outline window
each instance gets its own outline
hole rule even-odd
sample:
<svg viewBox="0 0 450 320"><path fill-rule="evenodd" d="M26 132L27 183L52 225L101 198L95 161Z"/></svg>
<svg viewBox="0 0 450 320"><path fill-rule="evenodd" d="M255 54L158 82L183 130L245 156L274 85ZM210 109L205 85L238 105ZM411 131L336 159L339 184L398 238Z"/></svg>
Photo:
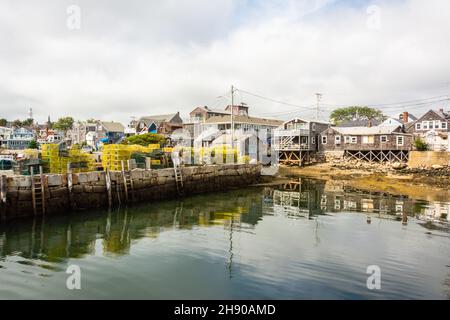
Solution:
<svg viewBox="0 0 450 320"><path fill-rule="evenodd" d="M421 123L417 123L416 126L416 130L421 130Z"/></svg>
<svg viewBox="0 0 450 320"><path fill-rule="evenodd" d="M311 143L314 144L316 143L316 138L314 137L311 138Z"/></svg>
<svg viewBox="0 0 450 320"><path fill-rule="evenodd" d="M352 136L351 138L350 136L350 140L352 144L356 144L357 142L357 137L356 136Z"/></svg>
<svg viewBox="0 0 450 320"><path fill-rule="evenodd" d="M322 136L322 144L327 144L327 136Z"/></svg>
<svg viewBox="0 0 450 320"><path fill-rule="evenodd" d="M380 142L383 143L387 143L388 142L387 137L388 136L381 136L380 138Z"/></svg>
<svg viewBox="0 0 450 320"><path fill-rule="evenodd" d="M439 129L440 127L440 121L434 121L434 127L435 129Z"/></svg>
<svg viewBox="0 0 450 320"><path fill-rule="evenodd" d="M342 136L339 135L335 136L335 144L341 144L341 137Z"/></svg>
<svg viewBox="0 0 450 320"><path fill-rule="evenodd" d="M403 146L404 144L404 137L402 136L397 136L397 146Z"/></svg>
<svg viewBox="0 0 450 320"><path fill-rule="evenodd" d="M365 144L374 144L374 136L363 136L362 139L362 143Z"/></svg>
<svg viewBox="0 0 450 320"><path fill-rule="evenodd" d="M428 122L426 121L424 122L423 123L423 129L426 130L428 129Z"/></svg>
<svg viewBox="0 0 450 320"><path fill-rule="evenodd" d="M447 129L447 122L442 122L441 125L442 130L443 129Z"/></svg>
<svg viewBox="0 0 450 320"><path fill-rule="evenodd" d="M350 137L349 136L345 136L344 139L345 143L350 143Z"/></svg>

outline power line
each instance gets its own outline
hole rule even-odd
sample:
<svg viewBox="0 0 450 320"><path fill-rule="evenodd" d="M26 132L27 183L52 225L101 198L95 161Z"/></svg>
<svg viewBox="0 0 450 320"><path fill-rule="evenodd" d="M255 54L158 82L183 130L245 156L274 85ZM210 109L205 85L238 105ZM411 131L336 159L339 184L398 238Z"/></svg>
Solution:
<svg viewBox="0 0 450 320"><path fill-rule="evenodd" d="M274 99L266 97L263 96L258 94L252 93L248 91L240 89L236 89L236 90L249 95L254 96L258 98L276 103L294 107L302 109L308 109L315 110L315 108L308 107L297 105Z"/></svg>

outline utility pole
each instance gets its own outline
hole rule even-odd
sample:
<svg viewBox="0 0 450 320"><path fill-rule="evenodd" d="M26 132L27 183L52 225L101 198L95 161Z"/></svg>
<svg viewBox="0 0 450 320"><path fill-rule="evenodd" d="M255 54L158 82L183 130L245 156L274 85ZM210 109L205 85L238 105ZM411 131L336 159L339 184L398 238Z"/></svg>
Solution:
<svg viewBox="0 0 450 320"><path fill-rule="evenodd" d="M320 93L316 93L317 102L316 111L316 120L319 120L319 114L320 106L320 102L322 98L323 95Z"/></svg>
<svg viewBox="0 0 450 320"><path fill-rule="evenodd" d="M234 95L235 89L233 85L231 87L231 146L233 150L234 148Z"/></svg>

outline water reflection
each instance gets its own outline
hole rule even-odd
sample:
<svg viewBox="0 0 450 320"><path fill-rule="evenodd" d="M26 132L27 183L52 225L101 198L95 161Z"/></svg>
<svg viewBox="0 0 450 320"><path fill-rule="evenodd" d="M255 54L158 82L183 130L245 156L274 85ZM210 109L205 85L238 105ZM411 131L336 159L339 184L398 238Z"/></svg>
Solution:
<svg viewBox="0 0 450 320"><path fill-rule="evenodd" d="M168 230L190 230L196 227L204 227L221 226L229 232L230 248L230 266L232 262L232 240L233 229L244 231L252 230L262 215L260 208L261 202L261 196L251 191L241 192L230 193L231 199L225 199L219 196L198 197L186 199L182 202L172 201L164 203L149 204L119 209L107 212L76 213L63 216L41 217L29 220L16 220L0 226L0 257L11 255L17 255L29 259L38 259L53 262L61 262L68 258L79 258L89 254L96 254L100 250L105 255L121 255L128 254L133 241L143 238L157 238L161 232Z"/></svg>
<svg viewBox="0 0 450 320"><path fill-rule="evenodd" d="M449 219L450 203L436 202L431 203L424 201L411 199L406 196L399 196L378 192L371 192L344 186L339 186L325 181L306 179L299 179L281 185L273 189L266 189L264 204L265 213L280 215L293 219L302 218L313 219L317 216L342 212L359 212L366 213L368 223L372 222L372 217L400 221L405 226L408 222L408 218L414 218L429 224L422 224L427 227L430 223L443 224L443 228L448 227Z"/></svg>
<svg viewBox="0 0 450 320"><path fill-rule="evenodd" d="M162 292L169 281L177 294L182 288L175 278L168 277L180 271L168 271L172 266L185 263L186 281L197 270L203 270L207 288L196 292L204 299L203 293L216 290L214 297L223 297L220 285L211 287L211 283L221 282L222 287L233 286L229 298L243 297L278 298L295 298L299 292L309 297L310 289L322 288L319 298L344 296L364 297L369 294L357 285L365 278L366 261L372 263L372 253L391 270L390 279L402 289L392 289L391 297L411 297L410 276L416 278L418 287L426 285L426 281L432 281L426 292L439 297L440 288L435 283L435 275L426 276L424 270L440 268L439 285L448 286L441 269L448 250L446 243L448 236L449 203L431 203L383 193L367 192L323 181L300 179L274 187L252 188L220 194L202 195L180 200L151 203L108 211L97 211L14 221L0 225L0 279L10 291L5 294L0 286L0 298L16 292L36 280L22 280L24 275L36 275L41 279L50 278L57 273L64 275L65 270L71 259L82 259L92 270L92 282L109 278L102 272L110 272L109 277L116 277L117 264L147 286L157 285ZM328 280L335 277L335 272L341 273L341 279L346 279L348 287L336 286ZM440 249L445 255L421 260L421 254L432 254ZM385 220L389 222L379 234L372 225ZM148 293L148 287L135 292L137 298ZM141 258L144 262L140 273L135 270ZM218 272L215 268L216 258L223 264ZM132 289L127 287L128 277L122 284L121 290ZM355 270L362 270L361 280L355 276ZM144 276L150 267L153 277ZM341 221L340 216L356 218ZM404 230L412 230L407 239ZM161 277L165 279L164 286L158 282ZM434 238L425 244L424 237ZM92 262L91 258L107 258ZM222 276L226 276L228 283L223 282ZM352 253L352 244L358 253ZM48 284L49 292L55 288ZM413 294L420 297L420 291ZM137 248L144 251L133 252Z"/></svg>

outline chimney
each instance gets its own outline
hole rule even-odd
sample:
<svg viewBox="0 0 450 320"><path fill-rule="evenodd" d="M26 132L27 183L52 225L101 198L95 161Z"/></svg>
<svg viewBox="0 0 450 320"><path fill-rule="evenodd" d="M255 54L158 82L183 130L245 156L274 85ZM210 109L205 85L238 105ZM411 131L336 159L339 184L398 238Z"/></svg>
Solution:
<svg viewBox="0 0 450 320"><path fill-rule="evenodd" d="M441 108L438 110L442 113L444 113L444 109L442 108Z"/></svg>
<svg viewBox="0 0 450 320"><path fill-rule="evenodd" d="M409 121L409 114L406 110L404 113L403 111L403 123L408 123Z"/></svg>

